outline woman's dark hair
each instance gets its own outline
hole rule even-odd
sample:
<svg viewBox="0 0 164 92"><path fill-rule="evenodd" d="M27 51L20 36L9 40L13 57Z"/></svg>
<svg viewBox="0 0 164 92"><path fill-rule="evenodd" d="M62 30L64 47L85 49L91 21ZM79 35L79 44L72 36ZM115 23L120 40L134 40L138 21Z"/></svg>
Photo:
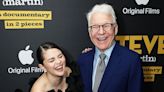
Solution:
<svg viewBox="0 0 164 92"><path fill-rule="evenodd" d="M76 63L69 58L71 57L70 55L68 60L68 57L69 53L65 50L61 48L57 45L55 43L49 42L44 42L46 43L42 43L38 48L36 54L37 54L37 58L40 64L43 64L44 57L43 56L44 51L48 50L49 49L55 48L60 50L63 54L65 56L66 62L66 66L70 67L72 71L72 72L68 78L67 76L67 80L66 80L69 86L68 90L69 89L70 91L68 92L83 92L83 85L81 79L79 67L77 67ZM33 85L34 81L35 82L33 78L29 83L31 85ZM51 90L52 91L47 91L49 92L53 91Z"/></svg>
<svg viewBox="0 0 164 92"><path fill-rule="evenodd" d="M49 49L55 48L60 50L63 54L65 56L66 62L66 66L69 66L70 61L69 60L65 52L64 51L64 50L54 43L50 42L44 42L46 43L42 43L38 48L36 54L37 54L37 58L40 64L43 64L44 57L43 56L43 52Z"/></svg>

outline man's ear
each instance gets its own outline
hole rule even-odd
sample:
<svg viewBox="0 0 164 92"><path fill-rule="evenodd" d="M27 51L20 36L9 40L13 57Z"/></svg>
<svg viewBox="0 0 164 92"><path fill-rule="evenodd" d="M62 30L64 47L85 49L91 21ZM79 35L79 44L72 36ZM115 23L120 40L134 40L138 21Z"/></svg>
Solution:
<svg viewBox="0 0 164 92"><path fill-rule="evenodd" d="M47 72L46 68L41 64L38 64L39 69L40 68L45 72Z"/></svg>
<svg viewBox="0 0 164 92"><path fill-rule="evenodd" d="M115 30L115 35L117 35L118 31L118 25L116 23Z"/></svg>

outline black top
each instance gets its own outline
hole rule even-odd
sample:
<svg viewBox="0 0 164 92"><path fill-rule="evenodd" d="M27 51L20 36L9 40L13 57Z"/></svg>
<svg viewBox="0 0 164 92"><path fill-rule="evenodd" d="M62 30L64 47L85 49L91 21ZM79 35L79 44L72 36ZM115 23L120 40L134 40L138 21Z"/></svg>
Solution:
<svg viewBox="0 0 164 92"><path fill-rule="evenodd" d="M69 67L71 68L72 72L69 77L66 78L66 82L68 83L68 88L64 91L67 92L83 92L83 85L81 80L79 68L77 66L75 62L72 62ZM50 92L56 92L53 90L49 90L51 91L47 91ZM60 90L56 91L59 92L63 92Z"/></svg>
<svg viewBox="0 0 164 92"><path fill-rule="evenodd" d="M68 88L64 91L67 92L83 92L83 86L80 74L79 68L78 68L76 63L74 62L73 62L69 65L71 66L67 66L71 68L72 72L69 77L66 78L66 81L68 85ZM55 92L55 90L53 89L49 91L47 92ZM56 91L59 92L63 92L60 90ZM35 82L33 80L32 83L29 84L32 84Z"/></svg>
<svg viewBox="0 0 164 92"><path fill-rule="evenodd" d="M67 77L67 79L66 79L68 84L68 88L64 91L67 92L83 92L82 86L79 80L76 79L79 79L74 76L69 76L71 77ZM47 91L50 92L55 92L54 90L49 90L51 91ZM60 89L56 92L61 92L62 92Z"/></svg>

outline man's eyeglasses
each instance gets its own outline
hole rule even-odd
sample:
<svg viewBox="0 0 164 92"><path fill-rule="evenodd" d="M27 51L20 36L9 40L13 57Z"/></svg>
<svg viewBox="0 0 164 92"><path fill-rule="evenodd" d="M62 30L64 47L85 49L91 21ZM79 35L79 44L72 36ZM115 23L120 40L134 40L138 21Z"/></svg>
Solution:
<svg viewBox="0 0 164 92"><path fill-rule="evenodd" d="M115 23L106 23L102 25L95 25L89 26L90 29L89 30L96 32L97 32L101 29L99 28L102 27L104 31L110 31L112 28L113 27L115 26Z"/></svg>

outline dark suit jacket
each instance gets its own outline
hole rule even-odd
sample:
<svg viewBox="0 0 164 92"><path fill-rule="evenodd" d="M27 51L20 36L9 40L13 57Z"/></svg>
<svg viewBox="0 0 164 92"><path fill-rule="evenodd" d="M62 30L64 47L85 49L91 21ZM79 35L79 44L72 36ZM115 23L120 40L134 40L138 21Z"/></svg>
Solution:
<svg viewBox="0 0 164 92"><path fill-rule="evenodd" d="M119 46L121 45L116 44L113 50L107 66L105 71L101 82L99 87L98 92L141 92L142 88L143 78L142 70L141 61L138 54L132 51L125 47ZM78 59L78 62L77 62L80 68L81 73L84 85L84 88L85 92L92 92L92 78L93 64L95 49L92 50L86 53L82 53Z"/></svg>

